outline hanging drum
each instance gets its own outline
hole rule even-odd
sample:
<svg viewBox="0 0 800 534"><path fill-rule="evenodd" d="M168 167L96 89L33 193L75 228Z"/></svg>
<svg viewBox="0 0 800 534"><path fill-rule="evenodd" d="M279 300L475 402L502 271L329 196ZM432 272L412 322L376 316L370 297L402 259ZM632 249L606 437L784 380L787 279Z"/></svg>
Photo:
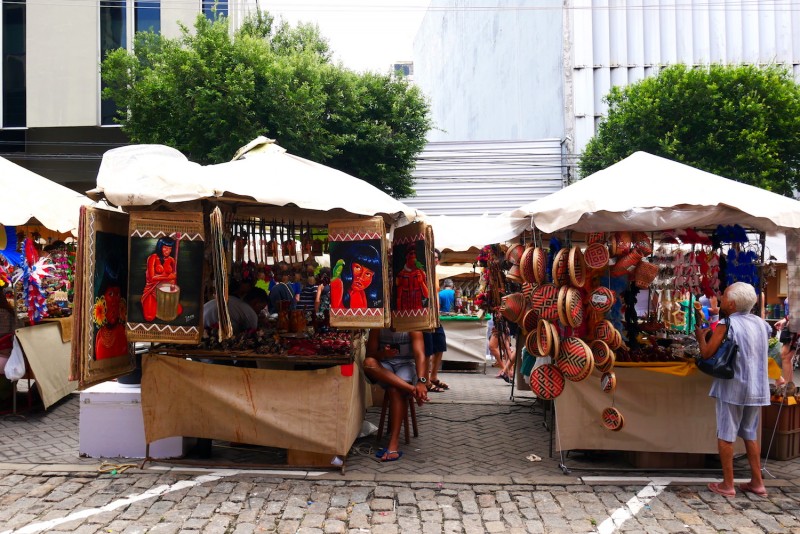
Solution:
<svg viewBox="0 0 800 534"><path fill-rule="evenodd" d="M556 359L556 364L567 379L577 382L583 380L589 376L594 368L594 359L590 348L580 338L568 337L562 340L559 353Z"/></svg>
<svg viewBox="0 0 800 534"><path fill-rule="evenodd" d="M598 287L589 294L589 309L593 312L599 315L605 314L607 312L612 308L616 299L614 292L610 289L606 287Z"/></svg>
<svg viewBox="0 0 800 534"><path fill-rule="evenodd" d="M534 289L531 295L531 304L533 309L537 311L539 317L548 321L554 321L558 319L557 303L558 289L554 284L543 284Z"/></svg>
<svg viewBox="0 0 800 534"><path fill-rule="evenodd" d="M613 407L608 407L602 411L601 418L603 426L609 430L618 431L622 429L624 425L624 419L620 411Z"/></svg>
<svg viewBox="0 0 800 534"><path fill-rule="evenodd" d="M551 400L559 396L563 391L565 383L564 377L560 369L556 366L552 364L544 364L533 370L530 377L531 389L537 397L546 400Z"/></svg>
<svg viewBox="0 0 800 534"><path fill-rule="evenodd" d="M536 247L533 252L532 259L533 278L537 283L542 284L546 282L547 274L547 255L542 248Z"/></svg>
<svg viewBox="0 0 800 534"><path fill-rule="evenodd" d="M558 287L565 285L569 282L569 270L568 266L569 260L569 249L562 248L555 255L553 266L553 283Z"/></svg>
<svg viewBox="0 0 800 534"><path fill-rule="evenodd" d="M584 255L584 259L588 267L594 270L600 270L606 268L609 262L609 254L607 246L601 243L593 243L586 248Z"/></svg>
<svg viewBox="0 0 800 534"><path fill-rule="evenodd" d="M581 288L585 285L587 276L586 270L587 271L584 255L580 248L574 245L569 251L568 262L568 271L570 283L575 287Z"/></svg>
<svg viewBox="0 0 800 534"><path fill-rule="evenodd" d="M616 377L614 371L612 371L602 373L601 382L601 388L603 392L608 393L614 393L616 386Z"/></svg>

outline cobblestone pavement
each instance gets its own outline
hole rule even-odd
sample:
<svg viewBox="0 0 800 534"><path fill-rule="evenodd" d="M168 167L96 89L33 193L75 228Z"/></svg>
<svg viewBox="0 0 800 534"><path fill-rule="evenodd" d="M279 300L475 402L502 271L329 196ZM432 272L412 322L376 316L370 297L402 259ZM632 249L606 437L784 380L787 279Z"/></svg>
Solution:
<svg viewBox="0 0 800 534"><path fill-rule="evenodd" d="M254 533L258 532L303 533L371 532L376 533L468 533L501 532L559 533L572 532L715 533L800 532L800 489L793 485L771 488L768 499L743 494L729 500L700 486L665 486L664 481L626 485L549 484L525 485L426 483L384 483L332 480L277 479L261 475L209 471L205 474L168 472L156 473L126 472L119 474L78 473L68 474L0 471L0 526L4 533L66 532L75 533Z"/></svg>
<svg viewBox="0 0 800 534"><path fill-rule="evenodd" d="M602 532L800 532L799 460L768 461L770 494L766 499L742 493L729 500L707 491L704 480L682 478L688 473L633 473L622 454L574 454L564 460L574 471L566 475L559 467L559 455L549 456L550 436L541 406L524 390L511 402L509 385L482 374L448 373L442 376L453 388L448 392L431 395L433 402L418 410L420 436L401 446L405 454L400 462L378 463L370 450L379 446L372 437L359 440L347 460L347 472L245 470L246 464L270 461L266 451L215 442L215 460L232 464L233 468L194 469L174 462L153 463L114 474L103 472L102 459L79 457L79 397L72 396L48 410L28 413L26 420L0 419L0 534L11 532L167 532L249 533L256 532ZM377 424L380 409L370 408L367 419ZM746 462L739 458L737 476L746 476ZM118 470L130 459L109 459ZM688 475L714 477L719 473L699 471Z"/></svg>

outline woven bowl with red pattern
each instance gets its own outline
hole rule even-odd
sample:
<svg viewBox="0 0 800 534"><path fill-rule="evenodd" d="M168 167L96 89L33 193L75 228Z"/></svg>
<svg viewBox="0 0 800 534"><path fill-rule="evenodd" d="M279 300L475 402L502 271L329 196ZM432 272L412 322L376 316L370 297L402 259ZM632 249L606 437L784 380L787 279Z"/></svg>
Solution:
<svg viewBox="0 0 800 534"><path fill-rule="evenodd" d="M587 245L598 244L605 244L605 233L601 232L590 232L586 234L586 241Z"/></svg>
<svg viewBox="0 0 800 534"><path fill-rule="evenodd" d="M604 372L601 377L601 388L603 392L608 393L614 393L616 386L616 377L613 371Z"/></svg>
<svg viewBox="0 0 800 534"><path fill-rule="evenodd" d="M598 287L589 294L588 301L589 309L593 312L600 315L609 311L613 306L616 299L614 292L610 289L606 287Z"/></svg>
<svg viewBox="0 0 800 534"><path fill-rule="evenodd" d="M560 349L556 360L556 364L567 379L577 382L583 380L589 376L594 368L594 360L592 352L588 345L580 339L575 337L568 337L561 340Z"/></svg>
<svg viewBox="0 0 800 534"><path fill-rule="evenodd" d="M622 429L624 425L624 419L620 411L614 407L608 407L603 410L601 414L601 420L604 427L612 431L618 431Z"/></svg>
<svg viewBox="0 0 800 534"><path fill-rule="evenodd" d="M569 325L573 328L577 328L582 324L584 317L584 312L583 299L579 290L570 286L567 290L564 312L566 316Z"/></svg>
<svg viewBox="0 0 800 534"><path fill-rule="evenodd" d="M513 264L519 265L521 257L525 249L524 245L520 244L514 244L509 247L506 252L506 259Z"/></svg>
<svg viewBox="0 0 800 534"><path fill-rule="evenodd" d="M518 323L526 307L526 299L522 293L513 293L502 297L501 301L500 312L506 319L514 323Z"/></svg>
<svg viewBox="0 0 800 534"><path fill-rule="evenodd" d="M534 277L533 261L534 247L528 247L523 251L520 261L520 269L523 281L527 283L537 283Z"/></svg>
<svg viewBox="0 0 800 534"><path fill-rule="evenodd" d="M532 259L533 265L533 275L534 279L537 283L542 284L546 282L547 274L547 255L542 248L536 247L534 250Z"/></svg>
<svg viewBox="0 0 800 534"><path fill-rule="evenodd" d="M548 320L540 319L537 326L536 335L536 352L542 357L550 356L553 346L553 333ZM528 340L526 338L526 346Z"/></svg>
<svg viewBox="0 0 800 534"><path fill-rule="evenodd" d="M537 312L532 309L528 309L524 314L522 319L521 326L524 333L534 332L536 330L539 318Z"/></svg>
<svg viewBox="0 0 800 534"><path fill-rule="evenodd" d="M553 364L544 364L533 370L531 374L531 389L537 397L546 400L550 400L559 396L563 391L565 383L563 374L559 368Z"/></svg>
<svg viewBox="0 0 800 534"><path fill-rule="evenodd" d="M558 319L557 303L558 293L558 288L552 284L542 284L533 290L531 297L531 304L533 309L537 311L539 317L549 321L554 321Z"/></svg>
<svg viewBox="0 0 800 534"><path fill-rule="evenodd" d="M584 255L580 248L574 245L569 251L568 264L568 271L570 283L575 287L581 288L585 285L587 277L587 267L584 259Z"/></svg>
<svg viewBox="0 0 800 534"><path fill-rule="evenodd" d="M563 248L556 253L554 260L552 276L554 284L559 287L565 285L569 282L569 249Z"/></svg>
<svg viewBox="0 0 800 534"><path fill-rule="evenodd" d="M584 253L584 259L588 267L594 270L601 270L607 267L610 258L607 246L601 243L593 243L587 247Z"/></svg>

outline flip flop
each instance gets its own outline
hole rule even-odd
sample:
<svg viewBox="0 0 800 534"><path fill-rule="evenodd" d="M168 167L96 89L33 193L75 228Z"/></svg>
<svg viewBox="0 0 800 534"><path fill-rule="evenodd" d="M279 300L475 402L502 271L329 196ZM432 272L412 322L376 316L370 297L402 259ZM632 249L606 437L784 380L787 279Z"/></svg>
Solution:
<svg viewBox="0 0 800 534"><path fill-rule="evenodd" d="M384 448L384 455L380 458L382 462L391 462L399 460L403 455L403 451L393 451L385 450ZM387 455L391 455L392 454L396 454L397 456L393 458L384 458L383 456Z"/></svg>
<svg viewBox="0 0 800 534"><path fill-rule="evenodd" d="M432 380L431 382L435 385L439 387L443 390L449 390L450 386L444 382L440 380L436 379L438 380Z"/></svg>
<svg viewBox="0 0 800 534"><path fill-rule="evenodd" d="M726 491L719 488L720 483L712 482L707 485L708 489L713 492L717 494L721 495L727 498L731 498L735 497L735 490Z"/></svg>
<svg viewBox="0 0 800 534"><path fill-rule="evenodd" d="M753 488L749 482L747 483L743 483L738 486L742 492L748 492L763 497L767 497L767 490L758 491Z"/></svg>
<svg viewBox="0 0 800 534"><path fill-rule="evenodd" d="M386 454L387 450L386 448L379 448L375 453L375 457L379 459L380 459Z"/></svg>

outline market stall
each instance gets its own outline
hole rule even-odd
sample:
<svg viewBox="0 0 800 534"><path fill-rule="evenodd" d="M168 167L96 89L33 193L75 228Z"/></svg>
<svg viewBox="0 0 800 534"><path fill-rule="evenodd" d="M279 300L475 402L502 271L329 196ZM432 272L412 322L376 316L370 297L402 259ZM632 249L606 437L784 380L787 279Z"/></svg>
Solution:
<svg viewBox="0 0 800 534"><path fill-rule="evenodd" d="M182 154L166 147L132 146L108 151L101 166L95 194L125 209L124 220L107 224L102 230L113 235L118 251L128 250L125 335L129 341L153 342L150 352L144 355L141 392L144 433L147 443L174 436L192 436L290 449L328 465L334 455L345 457L360 429L367 400L359 359L363 357L363 329L391 324L399 325L388 291L391 285L386 274L387 230L394 230L394 247L415 248L418 261L431 266L432 234L429 225L414 223L418 213L359 179L286 153L272 142L261 137L238 152L233 162L205 167L188 162ZM236 332L229 298L212 298L234 293L228 282L266 286L277 295L291 273L305 273L323 252L331 253L331 315L324 318L296 309L290 300L278 300L255 330ZM91 348L101 326L92 320L88 308L97 296L110 255L96 247L83 252L97 265L86 272L81 327L89 358L74 355L82 381L89 385L120 373L107 362L128 362L129 350L103 358L91 357ZM362 276L346 254L368 250L374 257L359 256L360 265L371 267L369 282L354 286L354 276ZM433 314L425 306L402 316L409 326L430 320ZM219 322L207 325L202 316L212 308ZM150 271L153 262L164 271ZM165 273L163 281L150 273Z"/></svg>
<svg viewBox="0 0 800 534"><path fill-rule="evenodd" d="M32 378L46 408L73 391L78 384L67 380L71 339L72 260L74 255L74 237L78 224L79 207L92 203L87 197L49 180L0 157L0 184L5 192L3 208L0 217L0 288L3 298L0 312L3 316L0 336L13 337L0 351L0 375L12 381L11 394L16 402L16 379Z"/></svg>
<svg viewBox="0 0 800 534"><path fill-rule="evenodd" d="M529 307L522 297L507 296L503 310L527 331L526 350L536 356L553 357L552 364L538 366L531 374L531 386L541 398L556 399L556 444L562 450L587 449L685 453L715 452L717 448L713 428L714 402L708 396L709 380L694 369L691 357L698 350L692 336L695 321L708 321L697 298L718 296L726 285L739 280L753 284L758 292L764 288L764 233L800 228L800 202L645 153L639 152L548 197L513 210L512 217L529 216L536 229L532 246L519 251L518 267L524 280L532 284ZM680 369L681 373L664 373L664 367ZM697 414L706 416L705 429ZM637 307L646 311L640 317L635 311Z"/></svg>

